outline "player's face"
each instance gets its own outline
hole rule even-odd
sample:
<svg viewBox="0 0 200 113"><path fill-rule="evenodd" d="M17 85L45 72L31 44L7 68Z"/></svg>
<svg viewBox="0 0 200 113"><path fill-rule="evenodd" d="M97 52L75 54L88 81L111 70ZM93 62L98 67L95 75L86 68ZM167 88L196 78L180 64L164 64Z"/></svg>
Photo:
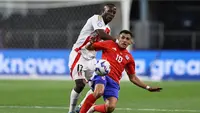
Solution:
<svg viewBox="0 0 200 113"><path fill-rule="evenodd" d="M116 11L116 7L112 7L106 6L104 8L104 13L103 11L102 16L104 19L105 23L107 23L111 22L114 17L115 17Z"/></svg>
<svg viewBox="0 0 200 113"><path fill-rule="evenodd" d="M120 35L118 39L119 43L118 41L118 44L120 47L125 49L126 48L131 44L133 43L133 41L131 36L132 35L123 33L121 34Z"/></svg>

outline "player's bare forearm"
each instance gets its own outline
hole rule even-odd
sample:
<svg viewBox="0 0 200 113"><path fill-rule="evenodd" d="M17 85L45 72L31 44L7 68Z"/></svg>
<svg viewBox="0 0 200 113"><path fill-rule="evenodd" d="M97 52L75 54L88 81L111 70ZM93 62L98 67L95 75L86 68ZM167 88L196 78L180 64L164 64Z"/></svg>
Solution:
<svg viewBox="0 0 200 113"><path fill-rule="evenodd" d="M135 74L131 74L133 75L129 75L129 78L131 82L140 87L144 89L146 89L147 85L145 84L141 81L139 79Z"/></svg>
<svg viewBox="0 0 200 113"><path fill-rule="evenodd" d="M106 40L111 40L116 41L116 38L114 38L111 36L105 33L103 29L97 29L96 31L100 37L101 39Z"/></svg>
<svg viewBox="0 0 200 113"><path fill-rule="evenodd" d="M85 48L88 50L95 50L94 46L93 48L93 43L89 43L88 46L87 44Z"/></svg>
<svg viewBox="0 0 200 113"><path fill-rule="evenodd" d="M163 89L162 88L158 87L151 87L145 84L141 81L139 79L135 74L131 74L133 75L129 75L129 78L131 82L140 87L144 89L146 89L151 92L159 92Z"/></svg>

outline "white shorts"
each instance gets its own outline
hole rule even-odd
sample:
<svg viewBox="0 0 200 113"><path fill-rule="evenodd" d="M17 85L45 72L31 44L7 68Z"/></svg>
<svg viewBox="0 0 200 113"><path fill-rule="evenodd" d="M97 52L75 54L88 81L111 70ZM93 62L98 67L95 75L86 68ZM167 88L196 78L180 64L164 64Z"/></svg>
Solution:
<svg viewBox="0 0 200 113"><path fill-rule="evenodd" d="M81 55L82 54L72 50L69 57L69 62L70 74L73 80L82 79L84 79L89 80L90 76L91 78L94 71L96 62L97 62L96 59L97 58L94 58L90 60L83 58L83 56Z"/></svg>

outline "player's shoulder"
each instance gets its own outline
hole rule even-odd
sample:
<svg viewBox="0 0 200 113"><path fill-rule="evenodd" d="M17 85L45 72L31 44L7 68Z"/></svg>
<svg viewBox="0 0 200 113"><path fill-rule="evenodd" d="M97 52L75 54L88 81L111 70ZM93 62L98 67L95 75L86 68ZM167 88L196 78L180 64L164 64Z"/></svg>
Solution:
<svg viewBox="0 0 200 113"><path fill-rule="evenodd" d="M103 19L101 15L94 14L91 18L90 16L90 19L94 19L98 21L103 21Z"/></svg>
<svg viewBox="0 0 200 113"><path fill-rule="evenodd" d="M117 44L112 40L104 40L104 42L111 44Z"/></svg>
<svg viewBox="0 0 200 113"><path fill-rule="evenodd" d="M111 47L115 47L115 42L111 40L103 40L99 42L102 43L104 45L105 45L110 48Z"/></svg>

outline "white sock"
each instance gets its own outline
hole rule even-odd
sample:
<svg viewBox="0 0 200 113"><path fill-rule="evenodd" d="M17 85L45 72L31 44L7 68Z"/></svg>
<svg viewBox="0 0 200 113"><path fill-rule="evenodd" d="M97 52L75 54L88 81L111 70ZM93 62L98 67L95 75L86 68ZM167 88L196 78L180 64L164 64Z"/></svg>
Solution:
<svg viewBox="0 0 200 113"><path fill-rule="evenodd" d="M78 107L80 108L83 104L89 94L93 93L94 92L90 89L86 94L86 95L79 105Z"/></svg>
<svg viewBox="0 0 200 113"><path fill-rule="evenodd" d="M71 92L70 101L69 112L71 112L75 111L75 108L77 104L78 99L80 94L78 93L77 93L73 88Z"/></svg>

